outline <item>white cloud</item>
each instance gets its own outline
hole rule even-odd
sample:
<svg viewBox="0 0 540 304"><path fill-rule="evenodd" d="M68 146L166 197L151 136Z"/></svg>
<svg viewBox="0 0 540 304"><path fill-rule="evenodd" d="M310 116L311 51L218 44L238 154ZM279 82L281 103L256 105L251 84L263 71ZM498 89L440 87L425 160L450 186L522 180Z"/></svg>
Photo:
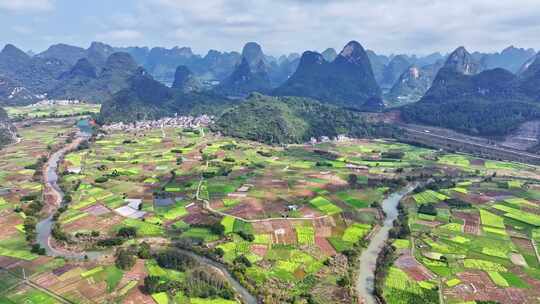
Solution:
<svg viewBox="0 0 540 304"><path fill-rule="evenodd" d="M39 15L48 18L38 22L36 15L25 19L24 25L32 29L36 37L51 36L75 36L79 44L85 45L93 39L103 40L111 44L125 44L155 46L190 46L199 54L211 49L240 51L245 42L254 41L259 42L267 53L276 55L307 50L322 50L328 47L339 49L350 40L357 40L367 48L383 53L412 53L423 54L435 51L448 52L463 44L471 51L499 51L511 44L522 47L540 48L540 7L537 0L359 0L127 0L97 0L85 2L85 9L74 10L73 0L0 0L0 10L49 9L55 4L56 8L50 15ZM7 28L20 24L19 15L7 16L5 23ZM29 46L34 44L33 35L26 35ZM108 9L102 9L103 2L107 2ZM16 40L21 38L13 31Z"/></svg>
<svg viewBox="0 0 540 304"><path fill-rule="evenodd" d="M97 34L96 37L99 40L112 43L117 42L127 42L136 41L142 38L143 34L137 30L127 29L122 29L118 30L113 30L106 32Z"/></svg>
<svg viewBox="0 0 540 304"><path fill-rule="evenodd" d="M52 0L0 0L0 9L6 10L14 12L23 12L44 11L51 11L54 7Z"/></svg>
<svg viewBox="0 0 540 304"><path fill-rule="evenodd" d="M464 45L473 50L487 51L499 50L511 44L527 47L540 47L540 41L535 41L540 24L540 7L537 0L435 0L380 0L376 1L360 0L256 0L216 0L194 1L166 0L140 0L139 20L147 20L140 27L156 28L182 34L175 36L184 40L168 42L195 46L199 49L215 48L239 50L244 42L252 40L260 42L266 50L276 53L314 49L321 50L330 46L339 48L351 39L359 40L365 47L386 53L413 52L426 53L437 50L447 52L460 45Z"/></svg>

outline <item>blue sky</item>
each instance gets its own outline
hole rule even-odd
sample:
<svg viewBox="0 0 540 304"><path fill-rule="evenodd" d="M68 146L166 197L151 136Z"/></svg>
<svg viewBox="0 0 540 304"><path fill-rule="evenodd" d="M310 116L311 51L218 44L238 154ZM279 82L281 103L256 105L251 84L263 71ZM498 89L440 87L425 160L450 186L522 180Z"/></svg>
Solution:
<svg viewBox="0 0 540 304"><path fill-rule="evenodd" d="M511 44L521 47L540 49L540 5L536 0L321 0L0 0L0 10L1 44L12 43L26 50L42 51L51 44L62 42L86 47L93 41L101 41L117 46L189 46L199 53L204 53L211 48L222 50L239 50L246 41L258 41L269 54L277 54L310 50L322 50L329 46L339 49L349 40L358 40L367 48L386 54L397 53L412 53L425 54L435 51L448 52L461 45L473 51L498 51Z"/></svg>

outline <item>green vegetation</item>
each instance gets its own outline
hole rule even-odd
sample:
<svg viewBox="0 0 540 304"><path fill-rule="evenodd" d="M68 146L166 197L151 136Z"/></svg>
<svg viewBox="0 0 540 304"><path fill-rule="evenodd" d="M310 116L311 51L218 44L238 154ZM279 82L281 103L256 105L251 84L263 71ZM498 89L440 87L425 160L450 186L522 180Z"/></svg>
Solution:
<svg viewBox="0 0 540 304"><path fill-rule="evenodd" d="M540 241L536 218L540 211L537 202L540 198L539 184L534 178L538 168L517 164L482 160L469 156L415 147L390 140L341 140L305 145L273 146L215 134L212 130L181 129L168 127L134 131L107 130L91 140L83 149L71 152L59 163L60 185L70 203L56 214L55 234L71 249L103 251L108 259L75 261L42 257L27 239L41 216L37 210L41 188L37 159L69 141L65 135L71 132L73 124L55 125L46 127L34 125L20 129L24 139L19 146L8 146L0 156L0 209L5 233L0 236L0 255L12 257L33 279L70 284L76 292L58 292L76 303L108 299L114 302L139 297L141 292L161 303L230 303L235 297L226 280L176 249L192 251L226 265L235 278L262 301L270 303L349 303L358 256L368 242L367 236L381 223L380 210L382 199L408 183L423 184L401 201L399 217L387 248L390 258L388 276L376 279L387 303L437 303L439 287L449 304L463 302L458 291L479 277L493 282L475 285L522 289L527 300L539 297L533 286L540 277L537 270L540 265L530 241ZM0 286L9 291L2 296L12 302L12 295L18 293L17 280L6 276ZM306 102L294 110L313 112L322 106ZM291 104L294 99L278 98L278 103ZM12 190L2 193L3 186Z"/></svg>
<svg viewBox="0 0 540 304"><path fill-rule="evenodd" d="M343 210L333 204L327 199L321 196L318 196L310 201L311 205L325 214L330 215L337 214L335 213L339 213Z"/></svg>
<svg viewBox="0 0 540 304"><path fill-rule="evenodd" d="M394 267L391 267L385 280L383 296L388 303L438 303L438 292L433 288L424 288L419 284L410 279L406 273L399 269Z"/></svg>
<svg viewBox="0 0 540 304"><path fill-rule="evenodd" d="M260 95L252 95L250 99L225 112L216 123L215 129L227 135L273 144L295 143L306 142L312 137L317 138L323 136L334 137L341 134L346 134L351 136L364 137L378 136L390 137L395 130L389 126L372 124L368 123L361 115L331 106L321 104L308 99L296 97L271 97Z"/></svg>

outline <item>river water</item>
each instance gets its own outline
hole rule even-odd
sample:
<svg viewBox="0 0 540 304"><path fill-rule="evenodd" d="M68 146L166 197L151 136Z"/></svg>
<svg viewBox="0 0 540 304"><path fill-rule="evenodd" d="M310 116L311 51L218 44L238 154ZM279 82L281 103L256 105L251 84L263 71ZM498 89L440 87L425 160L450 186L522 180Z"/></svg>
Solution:
<svg viewBox="0 0 540 304"><path fill-rule="evenodd" d="M52 228L55 225L51 214L49 217L39 222L36 227L37 233L37 241L40 246L45 249L47 256L62 257L70 259L96 259L102 256L103 252L74 252L63 250L56 250L50 243ZM63 192L58 185L58 168L60 161L65 155L78 146L78 142L73 146L69 145L52 154L48 160L46 166L46 171L44 175L44 183L51 188L56 195L58 205L62 204L64 196ZM257 299L230 274L224 265L189 251L178 249L194 258L202 264L209 265L220 270L235 290L246 304L258 304ZM80 131L77 137L81 142L90 137L91 128L88 128L88 122L79 122L77 125Z"/></svg>
<svg viewBox="0 0 540 304"><path fill-rule="evenodd" d="M75 140L70 144L52 154L47 161L44 174L44 182L46 187L50 188L56 197L56 203L59 207L63 202L64 194L58 185L58 167L61 160L65 155L74 149L76 149L79 144L87 139L91 136L91 129L87 120L82 120L76 125L79 127L79 131ZM54 226L53 215L52 213L49 217L41 221L36 225L37 237L37 243L43 248L44 248L48 256L69 258L72 259L83 259L86 257L91 259L99 257L102 254L98 252L81 252L61 251L52 247L50 243L52 228Z"/></svg>
<svg viewBox="0 0 540 304"><path fill-rule="evenodd" d="M377 301L374 295L376 261L389 236L389 231L392 229L394 220L396 220L399 214L397 206L398 207L400 200L415 188L411 186L401 191L392 194L382 202L382 208L386 215L383 225L371 239L367 249L362 252L360 259L359 273L356 283L356 289L359 297L364 304L376 304Z"/></svg>

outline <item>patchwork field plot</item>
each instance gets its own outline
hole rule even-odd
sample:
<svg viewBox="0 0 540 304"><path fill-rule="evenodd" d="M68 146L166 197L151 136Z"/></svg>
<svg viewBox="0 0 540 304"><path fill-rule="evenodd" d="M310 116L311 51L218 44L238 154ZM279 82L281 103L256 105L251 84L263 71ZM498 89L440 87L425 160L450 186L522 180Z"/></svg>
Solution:
<svg viewBox="0 0 540 304"><path fill-rule="evenodd" d="M526 303L534 303L537 293L530 283L539 284L536 267L538 261L532 243L536 234L538 205L531 203L530 198L536 181L531 180L517 184L504 178L486 180L479 179L463 180L457 183L465 191L448 191L456 189L454 183L448 183L448 189L441 188L435 193L444 193L448 197L437 196L428 190L413 195L408 199L409 223L412 233L414 251L410 249L408 240L395 240L393 246L400 250L399 257L393 266L404 271L401 275L405 279L413 279L415 275L407 271L407 263L400 262L413 251L414 259L428 269L445 282L441 290L446 302L455 303L478 300L512 304L516 301ZM396 297L396 282L391 281L399 275L392 267L387 278L384 289L388 303L418 303L412 300ZM481 195L486 198L477 204L463 200L463 195ZM418 294L420 290L408 285L399 287L403 292L407 291ZM430 210L431 219L415 214L421 210ZM434 207L428 209L421 206L428 204ZM509 166L503 166L507 171ZM456 162L456 166L463 165Z"/></svg>
<svg viewBox="0 0 540 304"><path fill-rule="evenodd" d="M440 291L446 302L457 303L475 300L520 299L525 303L540 296L537 291L540 265L534 248L540 240L540 187L532 177L536 174L536 167L476 159L472 157L415 147L387 140L356 140L284 147L270 146L221 136L208 131L174 128L99 132L88 144L64 157L59 167L61 187L66 194L68 207L58 213L52 243L59 249L79 252L90 251L101 253L80 261L43 257L26 241L29 217L43 218L52 212L31 215L31 207L41 194L38 159L67 141L75 121L53 122L43 119L44 123L20 124L21 143L1 151L0 162L0 223L5 232L0 236L0 264L20 272L24 269L40 285L76 303L102 302L153 303L236 303L223 281L212 281L220 276L184 256L171 252L181 247L196 251L223 263L245 287L267 303L351 303L355 258L364 248L383 218L380 202L389 194L411 181L435 180L436 184L420 189L406 199L411 236L392 241L397 257L381 284L386 303L438 303ZM0 301L18 303L25 300L52 303L46 293L18 286L17 280L0 277L0 286L6 290ZM15 113L24 109L12 109L11 115L77 115L75 107L70 114L53 109ZM168 288L183 287L173 294ZM152 284L163 287L148 291Z"/></svg>

